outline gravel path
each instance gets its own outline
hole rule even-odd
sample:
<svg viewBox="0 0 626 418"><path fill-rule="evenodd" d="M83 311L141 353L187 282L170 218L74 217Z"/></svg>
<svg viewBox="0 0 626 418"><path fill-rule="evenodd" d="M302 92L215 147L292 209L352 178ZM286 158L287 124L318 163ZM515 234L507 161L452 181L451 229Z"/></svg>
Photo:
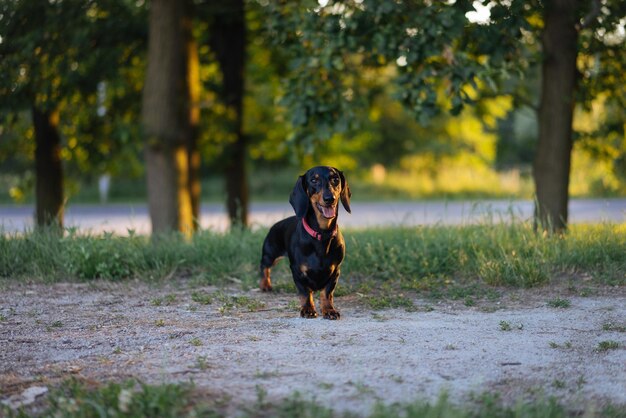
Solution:
<svg viewBox="0 0 626 418"><path fill-rule="evenodd" d="M286 397L298 391L307 398L323 399L326 406L365 414L375 402L409 402L418 399L434 400L445 389L453 401L463 402L486 391L499 393L505 402L555 395L574 408L610 403L626 406L626 293L623 288L599 289L584 297L557 290L507 291L496 301L478 301L477 306L467 307L460 302L415 301L415 311L395 310L372 311L356 296L336 298L343 317L340 321L299 319L293 295L234 290L216 294L213 288L189 288L182 283L153 287L141 282L84 284L64 283L51 285L0 283L0 400L6 400L32 386L52 386L71 374L98 381L134 376L151 383L194 380L196 387L231 403L232 407L256 400L259 388L265 388L269 400ZM549 308L547 300L559 294L571 301L570 308ZM616 341L619 348L604 350L598 349L601 341ZM212 304L203 304L200 295L212 294ZM238 299L224 297L238 294Z"/></svg>

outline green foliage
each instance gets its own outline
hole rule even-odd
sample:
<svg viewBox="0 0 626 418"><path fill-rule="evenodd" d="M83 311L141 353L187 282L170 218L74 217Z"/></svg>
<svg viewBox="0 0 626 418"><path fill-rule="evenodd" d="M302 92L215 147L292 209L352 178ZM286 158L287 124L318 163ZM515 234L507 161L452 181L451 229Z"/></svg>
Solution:
<svg viewBox="0 0 626 418"><path fill-rule="evenodd" d="M527 28L519 2L514 2L508 7L499 4L494 7L500 18L485 30L478 24L469 24L465 14L473 9L471 2L419 2L367 1L362 2L338 1L321 6L306 2L285 6L277 2L270 2L268 26L276 41L289 50L291 58L287 92L282 101L292 112L291 124L298 130L299 141L306 144L330 138L332 132L343 132L352 124L354 108L367 102L370 98L359 89L360 78L366 76L368 68L395 68L397 89L395 95L421 123L425 123L442 109L458 115L465 104L474 102L473 94L478 90L477 79L486 79L496 88L494 80L507 74L511 65L507 59L517 52L522 34L520 28ZM523 67L523 61L517 60L515 64L518 68Z"/></svg>
<svg viewBox="0 0 626 418"><path fill-rule="evenodd" d="M215 403L203 397L189 384L172 384L150 385L135 380L92 386L74 379L64 382L61 387L52 391L48 397L46 409L31 413L25 410L12 411L4 406L7 417L78 417L85 418L110 416L121 417L221 417L227 415L221 410L213 406L204 406L203 402L209 405ZM459 405L450 401L447 393L443 392L435 402L420 400L404 404L387 404L379 402L366 417L373 418L393 417L414 418L512 418L516 417L535 418L562 418L579 416L582 411L569 409L554 398L520 402L512 406L503 404L497 395L484 393L474 401ZM338 413L329 406L314 400L310 400L296 392L292 396L271 403L266 400L266 392L260 387L257 402L252 406L237 407L238 416L247 417L312 418L352 417L350 412ZM599 410L591 409L583 412L585 417L620 417L619 407L609 405ZM205 361L198 357L200 365Z"/></svg>
<svg viewBox="0 0 626 418"><path fill-rule="evenodd" d="M108 416L125 417L179 417L194 416L189 407L191 403L191 387L187 385L174 384L150 385L132 380L121 383L112 383L99 387L91 387L77 380L69 380L62 387L52 392L48 398L50 404L47 411L34 416L54 416L92 418ZM29 416L24 413L15 416Z"/></svg>
<svg viewBox="0 0 626 418"><path fill-rule="evenodd" d="M617 341L609 340L605 340L607 341L602 341L598 343L598 351L602 351L602 352L610 350L614 350L619 348L619 344Z"/></svg>
<svg viewBox="0 0 626 418"><path fill-rule="evenodd" d="M138 160L138 117L143 75L142 51L145 47L147 25L144 3L127 0L123 1L101 0L96 1L74 0L59 2L45 2L33 0L0 2L0 96L8 98L0 103L0 157L6 172L18 173L21 179L26 171L26 181L12 180L12 197L19 201L32 186L31 176L34 142L33 131L29 114L34 106L43 111L58 111L60 116L59 130L63 140L61 157L66 163L66 171L70 179L87 174L108 172L119 175L135 176L141 172ZM70 195L77 183L69 182Z"/></svg>
<svg viewBox="0 0 626 418"><path fill-rule="evenodd" d="M567 299L557 297L548 301L547 303L549 307L558 308L569 308L571 305L571 301Z"/></svg>
<svg viewBox="0 0 626 418"><path fill-rule="evenodd" d="M292 140L302 155L324 156L323 143L349 141L365 132L374 132L362 116L391 82L395 86L390 93L399 101L419 124L436 132L441 128L440 113L458 115L468 106L480 117L486 113L482 107L486 99L501 96L512 97L514 109L538 110L539 88L538 77L543 59L541 55L541 35L544 25L545 2L501 1L481 2L482 8L489 10L489 17L480 23L469 19L476 2L464 1L451 2L375 0L356 1L339 0L320 3L311 0L289 3L270 1L268 7L267 30L276 44L286 50L290 68L285 78L286 89L280 102L291 111ZM594 2L583 2L573 11L580 22L577 50L580 79L576 91L581 110L593 111L595 122L592 126L574 126L585 147L596 158L609 162L612 185L601 184L607 192L624 192L616 183L624 171L624 114L626 107L626 87L619 81L626 68L624 49L624 21L626 6L622 0L608 0L594 11ZM512 138L510 129L501 131L500 164L529 164L536 136ZM403 145L392 140L384 143L398 155L407 151ZM446 145L444 140L430 138L433 145ZM406 143L407 132L400 127L397 131ZM366 141L377 143L376 133ZM419 144L419 139L413 135L410 142ZM378 85L370 80L383 80Z"/></svg>

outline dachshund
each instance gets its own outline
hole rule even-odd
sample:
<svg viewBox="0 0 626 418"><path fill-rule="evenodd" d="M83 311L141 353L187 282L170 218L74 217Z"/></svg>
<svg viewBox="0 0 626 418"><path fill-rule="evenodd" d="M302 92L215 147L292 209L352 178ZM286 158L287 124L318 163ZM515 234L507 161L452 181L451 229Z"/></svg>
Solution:
<svg viewBox="0 0 626 418"><path fill-rule="evenodd" d="M347 212L351 213L350 203L351 193L343 172L333 167L317 166L309 170L297 180L289 200L296 215L277 222L270 229L263 243L260 267L261 278L259 287L263 291L272 291L270 271L281 256L288 255L292 274L301 304L300 316L306 318L316 318L317 314L312 293L319 290L322 315L325 319L335 320L340 318L340 313L333 305L333 293L338 282L341 264L345 256L345 243L337 224L339 200Z"/></svg>

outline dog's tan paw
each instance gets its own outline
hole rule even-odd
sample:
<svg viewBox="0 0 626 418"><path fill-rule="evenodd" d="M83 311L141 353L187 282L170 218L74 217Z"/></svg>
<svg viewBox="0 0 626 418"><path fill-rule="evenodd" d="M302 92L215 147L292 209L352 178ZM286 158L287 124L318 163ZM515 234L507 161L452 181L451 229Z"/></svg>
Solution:
<svg viewBox="0 0 626 418"><path fill-rule="evenodd" d="M303 306L301 309L300 313L301 317L309 319L316 318L318 315L314 307L308 306Z"/></svg>
<svg viewBox="0 0 626 418"><path fill-rule="evenodd" d="M325 319L332 320L336 320L340 319L340 312L335 309L328 309L323 312L323 318Z"/></svg>

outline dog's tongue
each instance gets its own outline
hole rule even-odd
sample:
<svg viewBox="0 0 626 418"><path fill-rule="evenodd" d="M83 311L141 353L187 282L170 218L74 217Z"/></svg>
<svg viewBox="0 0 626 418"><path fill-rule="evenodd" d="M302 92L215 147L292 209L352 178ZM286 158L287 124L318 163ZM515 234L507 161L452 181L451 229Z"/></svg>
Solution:
<svg viewBox="0 0 626 418"><path fill-rule="evenodd" d="M336 206L331 207L321 206L322 212L324 217L328 218L332 218L336 216L335 215Z"/></svg>

